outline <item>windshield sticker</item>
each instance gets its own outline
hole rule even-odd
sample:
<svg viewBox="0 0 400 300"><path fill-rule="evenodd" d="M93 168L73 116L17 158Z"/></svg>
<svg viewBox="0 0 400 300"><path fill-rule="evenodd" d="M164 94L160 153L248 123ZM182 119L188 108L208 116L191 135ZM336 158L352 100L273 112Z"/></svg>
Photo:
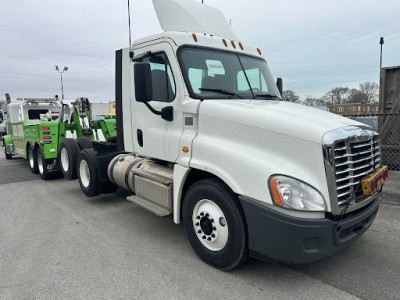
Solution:
<svg viewBox="0 0 400 300"><path fill-rule="evenodd" d="M206 64L208 68L209 73L215 75L225 75L225 70L223 65L221 61L217 60L206 60Z"/></svg>

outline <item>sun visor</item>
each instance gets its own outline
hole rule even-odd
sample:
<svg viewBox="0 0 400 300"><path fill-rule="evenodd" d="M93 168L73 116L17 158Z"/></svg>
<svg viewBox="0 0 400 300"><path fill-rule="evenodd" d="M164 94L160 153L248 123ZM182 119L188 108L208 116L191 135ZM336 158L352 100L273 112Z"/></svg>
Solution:
<svg viewBox="0 0 400 300"><path fill-rule="evenodd" d="M153 4L161 27L164 31L192 32L209 34L233 40L238 40L232 29L221 11L213 7L191 0L153 0Z"/></svg>

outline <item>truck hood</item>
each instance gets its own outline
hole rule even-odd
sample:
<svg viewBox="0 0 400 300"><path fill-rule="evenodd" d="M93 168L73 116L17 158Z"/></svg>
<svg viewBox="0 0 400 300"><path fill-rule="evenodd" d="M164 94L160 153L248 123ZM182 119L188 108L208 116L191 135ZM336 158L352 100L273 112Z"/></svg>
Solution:
<svg viewBox="0 0 400 300"><path fill-rule="evenodd" d="M200 106L200 116L205 115L230 122L239 123L243 125L277 133L308 141L319 144L321 144L323 135L327 132L342 127L351 125L360 126L366 126L366 125L344 117L308 106L283 101L263 100L232 100L223 99L219 100L203 100Z"/></svg>

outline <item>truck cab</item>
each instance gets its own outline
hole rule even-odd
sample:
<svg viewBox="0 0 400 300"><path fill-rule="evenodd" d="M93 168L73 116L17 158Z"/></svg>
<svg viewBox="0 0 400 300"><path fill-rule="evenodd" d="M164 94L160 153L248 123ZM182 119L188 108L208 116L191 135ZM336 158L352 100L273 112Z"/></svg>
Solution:
<svg viewBox="0 0 400 300"><path fill-rule="evenodd" d="M161 216L172 215L174 223L183 223L189 240L196 253L206 262L220 269L230 270L244 262L249 255L260 258L267 256L279 260L296 263L308 263L330 255L347 246L365 232L373 222L379 206L382 185L387 177L387 168L382 166L378 133L368 126L333 114L297 104L282 101L279 81L275 82L260 49L251 47L239 41L220 12L200 3L172 0L164 1L152 0L164 33L137 40L132 46L116 51L116 105L118 153L106 155L84 149L78 160L79 183L87 197L101 194L101 183L95 181L110 182L131 191L133 195L127 199ZM107 165L107 172L101 166Z"/></svg>

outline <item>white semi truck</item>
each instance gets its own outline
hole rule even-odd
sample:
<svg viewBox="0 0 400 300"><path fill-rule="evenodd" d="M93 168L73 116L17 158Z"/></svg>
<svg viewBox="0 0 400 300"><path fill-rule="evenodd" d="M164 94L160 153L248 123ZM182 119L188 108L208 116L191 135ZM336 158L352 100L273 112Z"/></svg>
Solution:
<svg viewBox="0 0 400 300"><path fill-rule="evenodd" d="M218 269L229 270L239 266L250 256L259 258L268 257L294 263L308 263L328 256L349 245L369 228L377 213L381 197L381 187L387 176L387 168L381 165L378 133L368 126L337 115L281 100L281 80L276 83L260 50L240 43L220 11L195 1L172 0L152 0L160 23L165 32L135 41L131 47L116 51L116 81L117 151L86 149L80 152L77 166L80 187L87 196L93 196L122 187L133 193L127 199L161 216L171 215L176 224L183 222L190 244L201 259Z"/></svg>

